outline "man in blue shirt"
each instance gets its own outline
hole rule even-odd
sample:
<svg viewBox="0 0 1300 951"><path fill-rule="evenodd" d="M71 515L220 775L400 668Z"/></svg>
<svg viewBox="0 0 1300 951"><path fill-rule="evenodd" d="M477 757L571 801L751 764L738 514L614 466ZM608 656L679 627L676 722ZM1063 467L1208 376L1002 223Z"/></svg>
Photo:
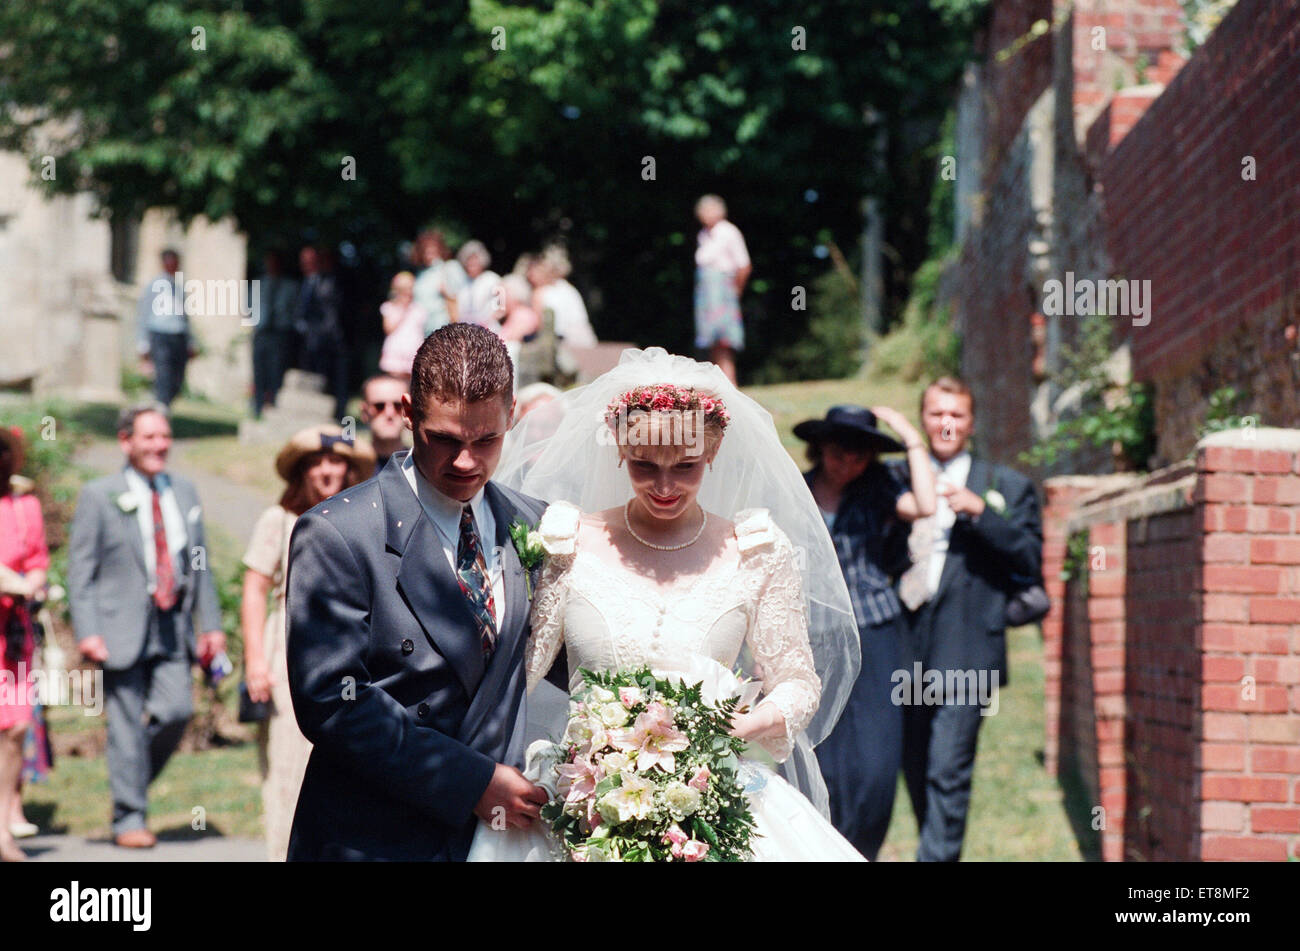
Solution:
<svg viewBox="0 0 1300 951"><path fill-rule="evenodd" d="M157 401L168 407L183 387L186 363L196 352L185 308L184 280L179 276L179 254L170 247L161 253L163 271L148 283L141 295L138 305L138 351L142 359L153 366L154 378L154 394Z"/></svg>

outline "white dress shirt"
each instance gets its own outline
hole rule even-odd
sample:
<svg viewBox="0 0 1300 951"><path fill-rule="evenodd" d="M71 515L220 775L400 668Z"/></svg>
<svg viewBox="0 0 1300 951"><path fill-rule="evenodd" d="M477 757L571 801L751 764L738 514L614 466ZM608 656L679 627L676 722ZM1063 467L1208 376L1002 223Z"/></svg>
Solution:
<svg viewBox="0 0 1300 951"><path fill-rule="evenodd" d="M154 594L157 574L152 505L152 492L147 479L132 466L127 466L124 472L129 491L137 499L136 516L142 539L149 594ZM164 473L156 477L168 547L172 554L174 575L178 583L183 576L183 561L188 543L188 538L185 520L175 496L168 476Z"/></svg>
<svg viewBox="0 0 1300 951"><path fill-rule="evenodd" d="M965 488L971 465L971 454L964 450L944 463L931 456L930 463L936 478L937 503L934 525L934 533L927 580L930 592L936 592L940 581L956 516L944 495L937 491L946 485L956 488Z"/></svg>
<svg viewBox="0 0 1300 951"><path fill-rule="evenodd" d="M455 574L459 543L461 514L464 504L443 494L429 483L414 464L414 456L411 452L403 462L402 472L419 501L424 512L434 525L442 544L444 555ZM502 554L495 545L496 527L491 508L485 501L484 490L480 489L469 502L478 536L480 549L483 554L492 586L494 614L498 633L503 629L506 602L502 566Z"/></svg>

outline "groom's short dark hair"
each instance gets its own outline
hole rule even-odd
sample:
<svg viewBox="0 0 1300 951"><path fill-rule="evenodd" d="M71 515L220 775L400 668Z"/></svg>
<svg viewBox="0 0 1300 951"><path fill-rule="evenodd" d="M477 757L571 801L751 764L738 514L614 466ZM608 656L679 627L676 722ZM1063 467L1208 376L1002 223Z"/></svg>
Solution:
<svg viewBox="0 0 1300 951"><path fill-rule="evenodd" d="M418 419L424 416L430 398L471 404L498 396L508 408L513 395L513 366L502 338L491 330L477 324L453 323L438 329L427 337L414 358L410 387L410 397L414 414Z"/></svg>

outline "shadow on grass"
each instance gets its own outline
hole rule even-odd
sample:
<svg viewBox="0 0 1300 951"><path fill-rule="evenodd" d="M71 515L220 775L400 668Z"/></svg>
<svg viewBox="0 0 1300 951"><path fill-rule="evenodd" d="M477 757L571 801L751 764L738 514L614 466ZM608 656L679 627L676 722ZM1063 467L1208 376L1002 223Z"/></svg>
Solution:
<svg viewBox="0 0 1300 951"><path fill-rule="evenodd" d="M223 419L210 416L195 415L185 410L174 410L171 420L173 438L182 439L238 435L238 422L233 418ZM117 419L121 407L106 403L89 403L71 407L68 412L73 423L78 428L99 437L115 440Z"/></svg>
<svg viewBox="0 0 1300 951"><path fill-rule="evenodd" d="M38 826L42 835L51 834L68 834L70 827L65 823L54 824L54 817L57 810L57 804L50 802L24 802L23 811L29 821Z"/></svg>
<svg viewBox="0 0 1300 951"><path fill-rule="evenodd" d="M212 838L224 838L228 834L215 824L209 824L203 829L195 830L189 825L177 825L159 830L156 834L159 842L189 842Z"/></svg>
<svg viewBox="0 0 1300 951"><path fill-rule="evenodd" d="M1100 832L1092 827L1092 799L1076 769L1063 763L1059 771L1059 782L1064 795L1064 807L1084 862L1100 862L1102 858Z"/></svg>

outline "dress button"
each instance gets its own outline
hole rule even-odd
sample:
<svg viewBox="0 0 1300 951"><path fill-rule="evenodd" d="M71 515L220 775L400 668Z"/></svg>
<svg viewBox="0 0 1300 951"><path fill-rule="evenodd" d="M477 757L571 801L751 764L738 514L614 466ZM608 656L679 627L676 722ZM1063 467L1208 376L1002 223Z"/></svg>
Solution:
<svg viewBox="0 0 1300 951"><path fill-rule="evenodd" d="M417 716L422 719L427 718L430 712L430 709L427 703L420 703L417 708Z"/></svg>
<svg viewBox="0 0 1300 951"><path fill-rule="evenodd" d="M401 643L401 650L404 655L408 655L414 652L414 644L412 640L408 638L403 640Z"/></svg>

